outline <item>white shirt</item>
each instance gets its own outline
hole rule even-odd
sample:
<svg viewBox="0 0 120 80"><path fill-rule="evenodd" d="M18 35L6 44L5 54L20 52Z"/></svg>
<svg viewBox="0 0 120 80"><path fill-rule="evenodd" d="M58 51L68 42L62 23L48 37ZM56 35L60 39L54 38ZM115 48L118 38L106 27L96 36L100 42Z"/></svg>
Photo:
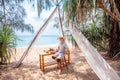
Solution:
<svg viewBox="0 0 120 80"><path fill-rule="evenodd" d="M57 52L61 53L65 53L65 50L68 48L66 42L62 42L64 43L60 43L59 46L59 51Z"/></svg>

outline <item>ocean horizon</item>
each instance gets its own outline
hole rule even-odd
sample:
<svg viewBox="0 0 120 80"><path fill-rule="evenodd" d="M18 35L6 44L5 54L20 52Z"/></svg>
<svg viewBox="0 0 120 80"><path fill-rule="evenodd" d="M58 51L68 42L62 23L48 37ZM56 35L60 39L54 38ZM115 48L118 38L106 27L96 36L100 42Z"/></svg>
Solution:
<svg viewBox="0 0 120 80"><path fill-rule="evenodd" d="M58 40L57 39L58 35L42 35L40 36L39 36L35 43L32 45L36 46L49 45L54 45L58 44ZM18 35L19 40L17 40L17 47L28 47L33 39L34 37L34 35Z"/></svg>

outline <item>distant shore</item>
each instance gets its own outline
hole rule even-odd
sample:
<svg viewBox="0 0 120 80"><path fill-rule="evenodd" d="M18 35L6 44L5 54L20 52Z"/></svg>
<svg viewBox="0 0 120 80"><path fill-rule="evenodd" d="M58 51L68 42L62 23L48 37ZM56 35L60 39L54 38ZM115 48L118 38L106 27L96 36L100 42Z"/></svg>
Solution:
<svg viewBox="0 0 120 80"><path fill-rule="evenodd" d="M56 35L45 35L38 37L39 38L35 41L34 45L37 46L50 45L59 43L58 42L57 37L59 36ZM20 47L29 46L34 37L33 35L25 35L21 36L18 36L19 39L21 39L17 41L17 47Z"/></svg>

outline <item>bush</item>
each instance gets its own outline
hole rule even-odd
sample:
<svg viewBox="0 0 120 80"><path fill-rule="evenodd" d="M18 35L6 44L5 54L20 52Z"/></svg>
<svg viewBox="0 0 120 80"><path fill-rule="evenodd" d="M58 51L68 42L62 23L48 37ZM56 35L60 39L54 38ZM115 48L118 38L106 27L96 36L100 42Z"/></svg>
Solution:
<svg viewBox="0 0 120 80"><path fill-rule="evenodd" d="M12 29L11 30L8 26L4 26L6 27L0 28L0 64L6 64L10 62L11 55L16 51L15 46L16 48L16 41L17 37Z"/></svg>
<svg viewBox="0 0 120 80"><path fill-rule="evenodd" d="M91 44L99 50L107 50L108 46L108 40L107 36L108 34L108 30L106 26L102 25L98 27L95 23L91 24L90 26L86 26L82 27L81 32L82 30L82 32L91 43Z"/></svg>

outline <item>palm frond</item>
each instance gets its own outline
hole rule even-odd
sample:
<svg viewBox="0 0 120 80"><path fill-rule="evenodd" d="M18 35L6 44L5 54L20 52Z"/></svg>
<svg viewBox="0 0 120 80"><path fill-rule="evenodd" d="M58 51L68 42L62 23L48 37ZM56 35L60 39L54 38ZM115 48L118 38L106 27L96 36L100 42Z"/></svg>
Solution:
<svg viewBox="0 0 120 80"><path fill-rule="evenodd" d="M15 51L17 37L14 32L13 30L8 27L3 27L5 28L0 28L0 44L1 42L0 47L0 62L1 64L10 62L11 55L14 53L15 53L16 49Z"/></svg>
<svg viewBox="0 0 120 80"><path fill-rule="evenodd" d="M37 0L37 6L38 12L38 16L40 16L40 14L44 9L48 10L49 9L53 6L53 1L49 0Z"/></svg>

